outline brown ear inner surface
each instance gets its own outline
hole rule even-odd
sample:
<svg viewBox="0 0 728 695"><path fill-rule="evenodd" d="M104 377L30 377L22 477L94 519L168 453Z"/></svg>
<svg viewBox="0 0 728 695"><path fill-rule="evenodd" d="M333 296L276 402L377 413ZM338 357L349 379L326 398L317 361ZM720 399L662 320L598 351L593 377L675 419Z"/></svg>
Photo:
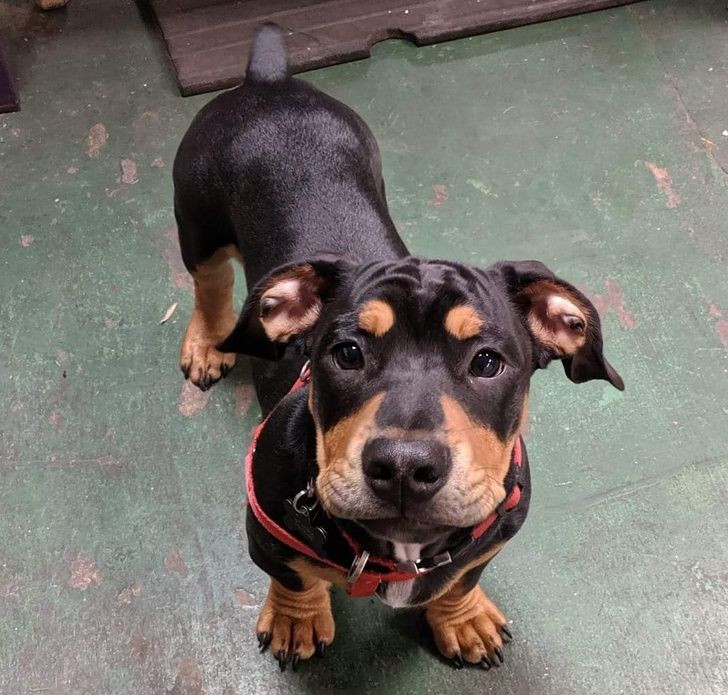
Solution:
<svg viewBox="0 0 728 695"><path fill-rule="evenodd" d="M582 303L565 288L554 282L547 280L542 280L533 283L519 292L515 300L526 313L529 328L537 341L561 357L572 356L586 343L590 312Z"/></svg>
<svg viewBox="0 0 728 695"><path fill-rule="evenodd" d="M260 295L259 306L260 321L268 338L275 342L283 342L311 328L317 322L323 304L321 297L325 282L308 263L285 271L271 279Z"/></svg>

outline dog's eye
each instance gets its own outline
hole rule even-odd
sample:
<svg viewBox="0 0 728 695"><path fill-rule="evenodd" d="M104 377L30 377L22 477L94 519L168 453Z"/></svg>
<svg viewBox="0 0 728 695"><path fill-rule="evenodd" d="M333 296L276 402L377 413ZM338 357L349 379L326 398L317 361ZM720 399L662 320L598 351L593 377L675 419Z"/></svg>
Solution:
<svg viewBox="0 0 728 695"><path fill-rule="evenodd" d="M335 362L339 368L348 370L355 369L361 369L364 365L364 361L362 353L358 345L352 342L347 342L335 346L333 350L333 357Z"/></svg>
<svg viewBox="0 0 728 695"><path fill-rule="evenodd" d="M486 349L481 349L474 357L470 365L470 372L473 376L485 378L492 378L498 375L502 370L502 362L499 356L495 353Z"/></svg>

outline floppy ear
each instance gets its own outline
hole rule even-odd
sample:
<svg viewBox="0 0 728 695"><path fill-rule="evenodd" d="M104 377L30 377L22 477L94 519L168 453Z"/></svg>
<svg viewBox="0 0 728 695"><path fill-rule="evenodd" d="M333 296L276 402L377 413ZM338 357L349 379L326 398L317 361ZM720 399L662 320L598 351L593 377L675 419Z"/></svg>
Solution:
<svg viewBox="0 0 728 695"><path fill-rule="evenodd" d="M280 267L273 271L255 286L248 296L235 327L229 336L215 347L222 352L234 352L274 360L282 356L286 345L290 340L307 332L316 324L324 304L333 294L348 264L342 259L332 256L297 262Z"/></svg>
<svg viewBox="0 0 728 695"><path fill-rule="evenodd" d="M620 390L624 389L623 380L603 355L603 344L600 320L596 309L590 301L574 287L556 276L544 265L537 261L522 261L499 264L511 298L522 314L535 345L537 367L545 367L551 359L561 358L567 377L576 384L594 379L604 379Z"/></svg>

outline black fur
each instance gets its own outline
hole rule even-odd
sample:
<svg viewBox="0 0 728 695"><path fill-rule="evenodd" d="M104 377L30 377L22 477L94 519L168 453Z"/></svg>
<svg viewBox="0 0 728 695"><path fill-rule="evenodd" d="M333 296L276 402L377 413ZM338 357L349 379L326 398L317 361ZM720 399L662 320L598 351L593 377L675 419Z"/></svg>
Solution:
<svg viewBox="0 0 728 695"><path fill-rule="evenodd" d="M441 433L444 421L443 398L451 398L475 423L505 443L517 434L532 372L558 356L531 332L520 292L538 280L550 280L583 306L590 317L585 346L563 361L568 377L577 382L601 377L621 389L622 381L603 356L601 330L596 310L582 294L537 262L498 263L484 270L458 263L413 258L398 235L387 210L378 149L370 130L352 110L306 83L288 76L281 33L268 26L257 37L243 86L214 98L196 117L181 144L174 164L175 207L183 258L190 272L223 246L234 245L243 256L249 295L234 331L218 348L252 355L256 392L266 414L286 394L305 359L311 358L316 424L325 433L378 394L385 394L376 415L376 427ZM258 444L254 464L256 487L263 509L280 524L284 500L293 496L318 472L314 421L307 405L308 388L286 398L275 411ZM415 537L423 546L422 554L435 553L456 541L474 521L459 523L457 505L437 503L439 493L429 502L393 511L374 499L357 499L357 512L339 518L373 553L390 553L392 542ZM322 307L317 324L285 345L272 342L265 333L259 300L277 276L304 267L317 276ZM251 557L260 567L290 589L300 588L300 579L288 566L295 552L270 536L249 512L248 527ZM395 314L394 327L379 338L365 333L356 322L362 303L374 298L386 300ZM475 307L483 320L482 330L468 340L458 340L443 329L447 311L461 304ZM420 604L488 548L477 547L478 554L418 579L410 602ZM499 354L505 366L496 378L476 378L468 370L474 355L484 347ZM518 509L498 526L491 543L508 540L524 521L530 495L526 463L523 500ZM342 370L336 365L331 352L339 343L355 340L365 357L362 369ZM332 526L328 554L343 561L349 551ZM475 583L482 567L468 572L467 583Z"/></svg>

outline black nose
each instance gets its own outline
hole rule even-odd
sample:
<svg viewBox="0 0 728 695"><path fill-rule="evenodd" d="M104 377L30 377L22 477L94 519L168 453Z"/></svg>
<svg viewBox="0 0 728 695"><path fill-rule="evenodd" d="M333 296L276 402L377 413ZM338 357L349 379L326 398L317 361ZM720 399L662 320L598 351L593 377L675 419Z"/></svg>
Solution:
<svg viewBox="0 0 728 695"><path fill-rule="evenodd" d="M400 508L405 501L422 502L428 500L445 484L450 470L450 459L448 447L435 439L406 440L383 438L377 438L368 441L364 448L362 456L364 473L369 485L378 497Z"/></svg>

